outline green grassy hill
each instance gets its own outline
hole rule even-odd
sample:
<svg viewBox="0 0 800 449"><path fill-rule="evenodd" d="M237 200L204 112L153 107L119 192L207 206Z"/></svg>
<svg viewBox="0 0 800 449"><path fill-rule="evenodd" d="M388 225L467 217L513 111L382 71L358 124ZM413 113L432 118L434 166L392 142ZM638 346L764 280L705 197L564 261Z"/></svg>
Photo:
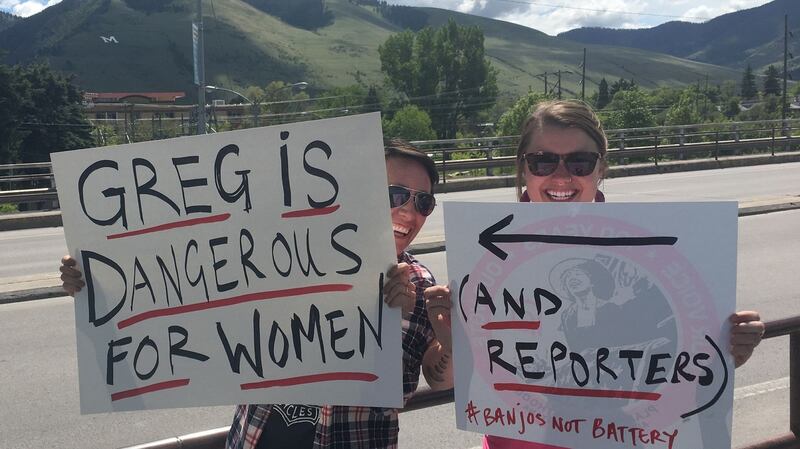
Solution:
<svg viewBox="0 0 800 449"><path fill-rule="evenodd" d="M51 66L74 75L82 88L93 91L162 91L183 90L192 94L191 23L195 14L193 0L164 0L151 10L131 6L132 0L65 0L36 15L18 21L0 33L0 48L8 50L7 62L49 61ZM239 0L228 0L204 5L206 72L207 83L225 86L266 85L270 80L307 81L315 90L352 84L359 80L365 83L379 83L383 80L377 49L391 34L401 31L370 7L359 6L346 0L328 0L327 5L334 18L331 25L312 31L291 26ZM487 52L498 72L500 91L519 94L530 89L543 90L543 81L534 75L560 70L576 72L563 75L562 84L565 90L579 93L580 67L583 46L587 46L587 95L595 90L600 79L634 78L645 88L691 83L708 75L711 82L741 78L741 72L721 67L635 49L581 44L510 23L433 8L420 8L428 17L428 25L438 26L453 17L458 23L478 25L485 32ZM556 76L552 74L547 77L552 86Z"/></svg>

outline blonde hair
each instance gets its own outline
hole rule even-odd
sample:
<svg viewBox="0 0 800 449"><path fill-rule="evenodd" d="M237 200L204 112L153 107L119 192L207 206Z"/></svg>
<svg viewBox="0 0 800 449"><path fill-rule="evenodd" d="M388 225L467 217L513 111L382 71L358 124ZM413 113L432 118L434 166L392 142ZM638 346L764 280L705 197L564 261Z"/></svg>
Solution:
<svg viewBox="0 0 800 449"><path fill-rule="evenodd" d="M579 100L559 100L540 103L527 119L522 128L517 153L516 187L518 200L522 195L522 189L525 184L524 176L525 170L525 163L524 156L527 149L533 141L536 133L541 131L544 126L552 126L560 128L576 128L586 133L597 145L601 158L601 177L606 172L605 157L608 145L607 138L597 116L589 105Z"/></svg>

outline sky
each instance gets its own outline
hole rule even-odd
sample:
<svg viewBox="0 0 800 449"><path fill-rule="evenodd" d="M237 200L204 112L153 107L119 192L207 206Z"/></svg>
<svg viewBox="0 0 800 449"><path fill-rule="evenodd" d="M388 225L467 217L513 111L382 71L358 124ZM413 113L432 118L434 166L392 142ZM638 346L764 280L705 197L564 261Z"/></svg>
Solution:
<svg viewBox="0 0 800 449"><path fill-rule="evenodd" d="M418 6L430 6L499 19L530 27L552 35L568 30L585 26L599 26L613 28L649 28L668 21L679 20L694 22L702 22L720 15L765 4L769 0L389 0L390 3ZM57 3L62 0L0 0L0 10L24 17L32 15L47 7Z"/></svg>

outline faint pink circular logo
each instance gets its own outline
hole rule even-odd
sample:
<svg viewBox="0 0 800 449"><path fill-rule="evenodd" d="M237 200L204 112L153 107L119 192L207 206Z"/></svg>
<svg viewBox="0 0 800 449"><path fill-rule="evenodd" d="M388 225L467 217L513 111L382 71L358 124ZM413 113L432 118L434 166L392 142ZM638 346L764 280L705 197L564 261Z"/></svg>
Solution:
<svg viewBox="0 0 800 449"><path fill-rule="evenodd" d="M672 425L686 416L696 413L720 391L724 370L718 348L714 349L704 331L710 322L720 322L709 288L688 260L673 245L597 246L568 246L550 243L509 243L494 242L505 260L488 250L467 277L456 280L456 314L469 339L473 356L473 371L498 393L508 408L523 408L553 416L579 413L585 417L606 417L622 424L649 428ZM590 236L619 239L653 238L651 231L608 217L585 215L553 218L515 228L513 222L496 233L500 235ZM699 378L707 373L698 366L705 366L715 374L711 385L700 385ZM517 344L536 342L536 349L523 345L521 353ZM609 399L619 408L608 410ZM545 265L528 273L533 264ZM696 354L710 354L709 360Z"/></svg>

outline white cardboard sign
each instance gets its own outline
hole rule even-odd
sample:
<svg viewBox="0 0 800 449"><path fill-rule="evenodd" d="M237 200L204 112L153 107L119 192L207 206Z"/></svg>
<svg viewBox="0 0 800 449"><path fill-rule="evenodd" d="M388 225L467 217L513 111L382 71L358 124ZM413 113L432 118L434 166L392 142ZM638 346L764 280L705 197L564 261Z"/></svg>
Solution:
<svg viewBox="0 0 800 449"><path fill-rule="evenodd" d="M366 115L52 154L69 253L77 259L88 285L75 298L81 406L82 413L245 403L287 403L361 405L395 407L402 405L401 331L399 311L386 308L382 300L383 273L396 262L386 194L386 178L379 113Z"/></svg>
<svg viewBox="0 0 800 449"><path fill-rule="evenodd" d="M733 385L733 362L729 352L728 317L735 309L737 222L737 203L595 204L448 203L444 205L448 271L452 292L457 426L461 429L537 443L537 447L551 449L614 449L639 447L673 449L729 448Z"/></svg>

